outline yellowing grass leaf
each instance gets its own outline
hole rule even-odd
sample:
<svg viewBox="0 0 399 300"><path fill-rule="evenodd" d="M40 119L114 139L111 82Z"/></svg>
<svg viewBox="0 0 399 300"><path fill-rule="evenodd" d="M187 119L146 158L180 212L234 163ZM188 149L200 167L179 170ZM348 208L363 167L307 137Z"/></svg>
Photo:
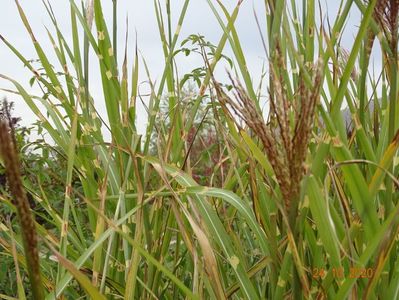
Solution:
<svg viewBox="0 0 399 300"><path fill-rule="evenodd" d="M100 294L100 292L95 288L87 277L80 271L74 266L74 264L64 257L49 244L48 245L58 260L68 272L70 272L72 275L79 283L85 290L89 296L93 299L100 299L98 300L106 299L104 295Z"/></svg>

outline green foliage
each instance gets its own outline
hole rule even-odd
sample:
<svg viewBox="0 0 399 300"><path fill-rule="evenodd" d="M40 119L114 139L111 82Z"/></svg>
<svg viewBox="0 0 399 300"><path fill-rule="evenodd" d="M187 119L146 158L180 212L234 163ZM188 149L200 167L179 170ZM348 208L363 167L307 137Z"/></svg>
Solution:
<svg viewBox="0 0 399 300"><path fill-rule="evenodd" d="M398 232L397 151L399 145L397 91L397 36L399 8L396 1L343 1L340 12L328 27L322 22L316 1L264 1L265 10L256 14L265 21L266 28L259 28L269 61L268 73L255 88L235 22L245 2L239 1L231 12L219 1L207 1L223 32L215 46L202 35L191 35L181 42L180 33L190 1L184 0L174 28L171 21L171 1L153 1L165 63L161 79L153 83L145 59L140 62L137 50L131 58L126 48L123 60L116 58L117 17L109 25L105 21L100 0L88 1L90 5L82 8L71 0L70 7L72 38L67 40L48 3L43 3L54 26L47 31L58 59L51 61L35 37L22 7L16 1L21 19L36 50L36 59L27 59L2 35L2 41L32 73L31 84L38 85L44 93L31 96L20 83L0 73L0 78L14 84L17 93L38 118L35 128L42 137L33 142L26 140L29 132L16 130L24 171L24 185L31 195L40 243L41 268L46 299L92 297L135 299L343 299L348 298L397 299L399 286ZM6 264L6 274L0 274L0 293L15 297L25 294L21 284L25 279L26 265L22 250L20 228L0 217L0 260ZM145 71L151 91L146 101L148 122L145 134L141 135L136 131L139 95L139 71L142 67ZM345 55L339 39L352 9L360 9L362 20L352 46ZM89 82L93 63L99 64L106 115L99 115ZM180 78L176 62L183 55L201 55L204 63ZM369 67L374 42L381 47L384 64L378 77L370 76ZM213 73L223 60L238 80L223 86ZM0 195L2 216L11 215L15 209L5 188ZM348 134L341 110L344 103L348 108L354 127ZM268 120L263 120L263 94L269 94ZM227 44L231 49L234 57L224 55ZM118 1L113 1L114 17ZM372 109L366 104L374 98Z"/></svg>

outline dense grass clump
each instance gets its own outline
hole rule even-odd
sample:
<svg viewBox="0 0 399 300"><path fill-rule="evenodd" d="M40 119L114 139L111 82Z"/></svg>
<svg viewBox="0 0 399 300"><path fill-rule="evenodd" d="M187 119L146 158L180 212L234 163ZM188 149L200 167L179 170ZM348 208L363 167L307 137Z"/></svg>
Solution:
<svg viewBox="0 0 399 300"><path fill-rule="evenodd" d="M264 0L264 10L255 13L259 33L267 60L263 77L252 79L235 22L245 1L239 1L231 12L219 1L206 1L223 31L215 46L200 35L179 36L191 1L183 1L177 24L172 27L171 2L153 1L164 59L162 76L152 81L145 59L141 60L137 49L131 57L127 45L117 45L117 0L113 1L113 24L105 23L101 0L87 1L82 5L70 0L71 40L66 38L48 1L42 1L53 27L46 29L57 59L52 60L35 36L21 4L15 0L21 18L38 56L27 59L2 32L1 41L32 72L33 82L44 94L31 95L22 84L2 73L0 79L14 84L13 97L20 97L37 117L36 129L50 139L28 143L18 131L10 135L15 125L2 119L0 130L1 161L0 170L0 260L5 266L0 273L0 298L71 299L366 299L398 299L399 283L398 235L399 225L398 179L399 114L398 95L398 50L399 2L394 0L343 1L335 19L326 21L315 0L297 1ZM344 51L340 39L352 10L360 10L362 17L351 48ZM90 82L93 63L99 66L105 114L96 111L98 100L92 97ZM181 53L201 55L204 63L190 73L180 76L176 66ZM148 121L144 135L136 131L140 102L144 103ZM381 55L383 64L379 74L371 74L371 60ZM215 69L229 64L230 80L216 77ZM139 83L145 79L150 87L149 95L139 95ZM123 57L117 58L117 49L125 49ZM138 78L142 68L148 78ZM228 45L233 55L226 56ZM347 131L348 115L352 124Z"/></svg>

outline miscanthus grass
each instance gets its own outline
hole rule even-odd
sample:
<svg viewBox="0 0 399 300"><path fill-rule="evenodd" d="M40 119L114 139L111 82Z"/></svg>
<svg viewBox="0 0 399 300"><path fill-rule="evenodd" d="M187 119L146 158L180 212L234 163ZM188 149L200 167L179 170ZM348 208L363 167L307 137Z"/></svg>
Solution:
<svg viewBox="0 0 399 300"><path fill-rule="evenodd" d="M251 33L259 37L267 59L262 77L256 80L248 66L236 22L245 1L241 1L230 11L219 1L206 1L223 33L214 46L201 35L180 36L191 1L181 1L180 11L172 10L172 1L154 1L154 20L157 24L164 58L162 75L154 81L145 61L152 57L140 57L138 49L118 44L118 1L113 1L112 23L106 24L101 0L81 2L70 0L71 40L67 39L48 1L42 3L53 28L46 28L56 59L52 61L36 36L20 2L15 0L21 20L36 51L35 61L24 56L3 30L0 39L32 73L33 81L44 93L31 96L22 83L0 73L0 79L14 84L13 97L19 96L36 115L40 126L53 140L51 145L42 145L43 153L57 153L56 157L47 156L46 168L56 163L62 176L53 176L62 192L55 202L38 173L20 180L8 155L17 156L2 125L2 165L12 177L8 187L2 189L1 204L16 211L21 225L10 224L10 215L0 217L0 256L11 257L10 269L19 287L15 294L49 299L90 297L97 299L397 299L399 294L397 149L399 145L398 120L398 19L399 5L397 1L356 0L342 1L338 14L327 22L316 1L263 1L264 9L255 12L254 19L259 26ZM90 83L94 63L99 66L106 115L98 114ZM343 49L341 38L352 10L360 10L361 17L350 49ZM204 63L191 73L180 76L177 63L182 53L202 56ZM148 121L144 135L137 132L137 118L142 101L145 105ZM230 80L218 79L214 70L230 63ZM383 63L379 74L371 72L373 58L380 55ZM138 92L142 80L148 83L151 92L145 97ZM34 196L31 209L23 199L24 188ZM22 283L27 272L35 290L23 289ZM341 111L345 105L350 113L350 126ZM32 213L41 217L40 222L30 217ZM188 88L190 77L197 86ZM172 14L178 16L176 25L172 21ZM42 243L36 246L36 235Z"/></svg>

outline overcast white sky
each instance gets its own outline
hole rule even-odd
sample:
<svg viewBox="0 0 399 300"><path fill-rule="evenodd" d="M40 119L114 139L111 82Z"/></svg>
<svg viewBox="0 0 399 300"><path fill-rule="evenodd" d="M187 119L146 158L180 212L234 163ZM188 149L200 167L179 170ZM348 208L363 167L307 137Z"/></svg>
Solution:
<svg viewBox="0 0 399 300"><path fill-rule="evenodd" d="M124 48L125 16L129 17L130 49L130 62L133 57L133 50L135 45L134 32L137 31L138 47L148 64L153 81L159 79L164 66L162 51L152 0L118 0L119 12L119 49ZM254 7L260 16L264 15L264 8L263 1L255 0L244 0L237 22L237 28L244 50L250 72L255 80L260 77L262 65L265 59L264 53L253 13ZM221 30L206 0L191 0L180 36L181 40L194 33L203 35L212 43L217 44L222 34ZM0 33L7 39L29 59L36 58L35 51L19 17L14 0L2 0L0 15ZM36 37L45 49L49 49L49 56L55 58L44 26L51 28L51 22L45 10L41 0L20 0L35 33ZM32 93L39 91L29 88L29 80L32 76L22 64L4 44L0 42L0 74L4 74L17 80ZM70 30L69 0L50 0L61 28L68 38ZM359 24L359 12L355 7L351 13L350 21L346 29L343 41L350 48ZM185 58L182 54L177 60L180 76L202 65L200 59L193 56ZM26 107L23 100L14 95L6 95L11 99L15 101L17 114L23 118L23 124L29 124L34 120L33 116ZM328 7L328 13L331 19L335 18L338 6L335 0L323 2L323 8ZM101 98L101 86L95 82L101 82L94 76L91 83L91 92L95 99ZM176 24L183 0L171 0L174 22ZM102 2L107 19L111 22L112 0L103 0ZM231 11L237 1L225 0L223 2ZM144 130L145 114L141 114L139 129ZM0 79L0 88L11 88L10 84ZM102 100L96 102L101 112L103 105ZM97 73L95 68L96 62L92 60L93 74ZM223 68L219 68L218 72L222 77L225 72ZM146 78L142 71L140 80L145 82ZM0 91L0 97L7 94ZM61 71L60 65L55 66Z"/></svg>

